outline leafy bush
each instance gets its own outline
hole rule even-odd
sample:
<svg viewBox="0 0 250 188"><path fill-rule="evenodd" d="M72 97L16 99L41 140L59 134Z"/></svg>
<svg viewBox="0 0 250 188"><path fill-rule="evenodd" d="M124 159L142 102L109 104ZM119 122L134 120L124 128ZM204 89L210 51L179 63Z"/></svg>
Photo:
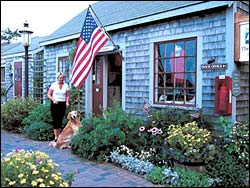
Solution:
<svg viewBox="0 0 250 188"><path fill-rule="evenodd" d="M162 109L150 108L149 112L150 116L148 118L156 123L154 125L160 127L165 126L165 127L172 124L179 124L182 126L193 121L195 121L189 116L193 113L198 113L194 111L189 111L176 108L166 108ZM211 122L207 120L207 118L201 114L200 115L197 119L194 120L198 123L198 127L203 128L210 129L211 127Z"/></svg>
<svg viewBox="0 0 250 188"><path fill-rule="evenodd" d="M232 129L232 133L230 136L231 141L230 141L228 145L226 145L227 151L232 155L236 156L243 165L248 169L249 169L249 117L243 122L241 122L235 123Z"/></svg>
<svg viewBox="0 0 250 188"><path fill-rule="evenodd" d="M83 123L83 128L82 126L79 130L79 134L75 135L72 139L72 143L71 148L73 152L74 153L88 159L97 160L103 160L105 156L109 154L113 147L120 145L125 141L125 133L118 127L112 127L109 125L105 124L105 122L103 119L93 118L87 123ZM95 122L92 125L91 122Z"/></svg>
<svg viewBox="0 0 250 188"><path fill-rule="evenodd" d="M60 187L69 187L69 182L63 179L62 174L57 168L58 164L54 163L53 162L46 153L38 151L35 152L31 151L26 151L22 149L17 149L10 153L4 158L1 157L1 187Z"/></svg>
<svg viewBox="0 0 250 188"><path fill-rule="evenodd" d="M108 156L113 149L125 143L129 143L127 144L133 147L130 148L134 148L138 145L135 145L134 139L138 133L134 127L141 121L136 122L136 118L132 118L128 115L123 112L120 106L116 106L113 111L109 110L104 112L104 117L95 117L87 120L83 119L82 122L83 127L80 128L79 133L72 138L72 144L71 148L74 153L81 156L85 158L97 160L104 160L105 156Z"/></svg>
<svg viewBox="0 0 250 188"><path fill-rule="evenodd" d="M205 154L209 148L209 143L211 140L211 132L205 129L199 128L196 121L191 123L188 123L183 126L179 125L171 125L169 128L169 135L166 139L169 145L172 156L177 160L189 162L196 162L202 160Z"/></svg>
<svg viewBox="0 0 250 188"><path fill-rule="evenodd" d="M163 170L161 167L156 166L147 174L146 179L155 184L164 184L163 177L162 169Z"/></svg>
<svg viewBox="0 0 250 188"><path fill-rule="evenodd" d="M210 177L214 178L218 178L222 180L221 185L227 187L243 187L247 186L244 183L248 176L247 171L242 164L238 163L238 162L236 158L225 151L220 152L222 153L218 153L218 157L216 160L212 160L207 163L206 168L207 173Z"/></svg>
<svg viewBox="0 0 250 188"><path fill-rule="evenodd" d="M30 126L32 123L37 122L43 122L48 124L52 124L52 119L50 109L50 104L48 103L44 104L41 104L39 105L35 108L29 112L28 116L23 119L22 123L24 126L25 127Z"/></svg>
<svg viewBox="0 0 250 188"><path fill-rule="evenodd" d="M1 105L1 121L4 129L8 130L9 131L17 132L21 133L23 129L24 126L22 124L23 119L28 116L28 113L33 109L39 105L39 103L32 98L30 97L29 97L25 99L21 98L17 98L7 101L5 104Z"/></svg>
<svg viewBox="0 0 250 188"><path fill-rule="evenodd" d="M31 139L41 141L46 141L53 140L54 136L53 133L53 129L52 125L48 124L44 122L34 122L30 124L30 126L24 128L24 134Z"/></svg>
<svg viewBox="0 0 250 188"><path fill-rule="evenodd" d="M208 187L210 186L209 179L210 181L209 176L208 176L204 173L199 172L191 170L179 168L180 167L175 167L175 170L179 176L179 177L178 181L173 182L172 186L183 187Z"/></svg>

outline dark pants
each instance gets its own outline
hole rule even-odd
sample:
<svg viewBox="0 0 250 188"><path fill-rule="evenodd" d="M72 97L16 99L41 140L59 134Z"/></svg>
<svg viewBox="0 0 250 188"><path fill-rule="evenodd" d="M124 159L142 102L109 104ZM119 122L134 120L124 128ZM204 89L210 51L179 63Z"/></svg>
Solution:
<svg viewBox="0 0 250 188"><path fill-rule="evenodd" d="M53 125L53 128L56 129L62 128L62 122L65 115L66 107L66 102L58 102L58 104L54 104L51 100L51 114L53 122L52 121Z"/></svg>

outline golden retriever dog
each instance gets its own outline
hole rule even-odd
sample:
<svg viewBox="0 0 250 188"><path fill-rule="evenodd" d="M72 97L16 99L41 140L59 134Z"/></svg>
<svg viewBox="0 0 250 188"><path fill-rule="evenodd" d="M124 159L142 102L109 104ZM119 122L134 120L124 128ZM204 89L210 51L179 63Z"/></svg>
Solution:
<svg viewBox="0 0 250 188"><path fill-rule="evenodd" d="M79 128L81 127L80 117L80 113L77 111L72 111L68 113L67 118L69 120L67 124L63 130L60 134L56 142L54 141L50 142L50 144L48 145L58 148L63 149L70 148L70 146L71 138L79 132Z"/></svg>

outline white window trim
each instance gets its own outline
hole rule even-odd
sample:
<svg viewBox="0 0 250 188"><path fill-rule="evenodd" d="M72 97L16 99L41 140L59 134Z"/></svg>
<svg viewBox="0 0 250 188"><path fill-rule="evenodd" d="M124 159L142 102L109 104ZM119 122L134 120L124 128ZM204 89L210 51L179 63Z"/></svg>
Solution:
<svg viewBox="0 0 250 188"><path fill-rule="evenodd" d="M193 33L175 34L170 36L166 36L156 37L150 38L150 54L149 79L149 84L150 82L149 89L149 103L154 107L158 107L163 108L170 107L193 110L202 108L202 78L202 72L200 68L202 63L202 50L203 52L202 33L200 32L191 32ZM154 76L153 78L154 72L154 43L157 42L167 41L183 39L187 38L191 38L196 36L197 40L197 53L196 80L196 103L195 107L185 106L165 105L157 104L153 104L154 99L153 98L153 90Z"/></svg>

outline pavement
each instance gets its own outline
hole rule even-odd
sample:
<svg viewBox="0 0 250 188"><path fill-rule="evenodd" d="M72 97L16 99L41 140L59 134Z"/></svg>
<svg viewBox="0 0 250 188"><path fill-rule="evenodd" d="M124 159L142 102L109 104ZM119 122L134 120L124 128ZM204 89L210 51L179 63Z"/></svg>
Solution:
<svg viewBox="0 0 250 188"><path fill-rule="evenodd" d="M8 153L19 147L26 150L39 151L47 153L52 160L59 165L59 170L64 174L78 170L81 172L75 176L75 180L72 184L72 187L158 187L158 186L148 181L143 177L129 171L121 168L112 164L103 162L104 163L98 163L81 158L76 155L72 153L70 149L66 149L62 150L49 146L49 141L35 141L28 138L23 135L18 134L9 132L1 128L1 153L3 157Z"/></svg>

